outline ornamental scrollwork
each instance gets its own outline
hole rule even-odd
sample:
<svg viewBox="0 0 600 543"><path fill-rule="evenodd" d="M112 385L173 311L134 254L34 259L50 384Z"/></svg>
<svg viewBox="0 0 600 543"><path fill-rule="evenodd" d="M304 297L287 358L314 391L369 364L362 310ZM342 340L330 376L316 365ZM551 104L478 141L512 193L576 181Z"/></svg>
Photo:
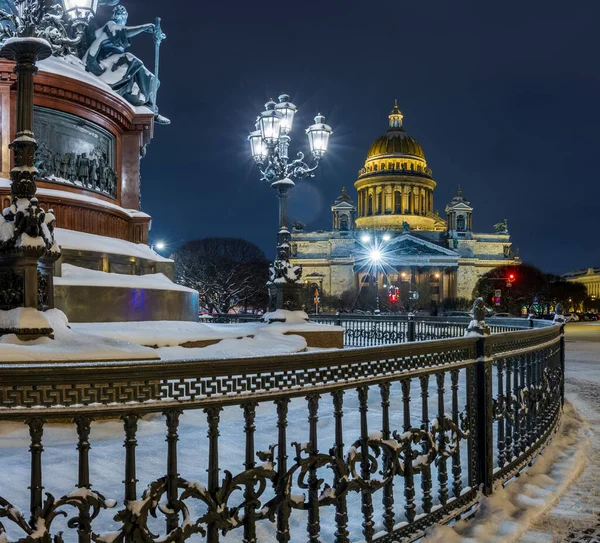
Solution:
<svg viewBox="0 0 600 543"><path fill-rule="evenodd" d="M75 507L78 511L77 515L68 519L67 524L69 528L87 531L91 531L91 523L97 517L101 510L115 507L116 501L104 499L104 495L86 488L80 488L57 500L50 493L46 493L46 499L43 506L36 509L31 522L27 522L22 513L5 499L0 496L0 518L5 518L20 528L27 535L19 539L19 543L64 543L61 533L51 537L50 532L53 521L59 516L68 517L67 513L60 508L67 506ZM9 541L1 537L7 533L5 527L0 520L0 540Z"/></svg>

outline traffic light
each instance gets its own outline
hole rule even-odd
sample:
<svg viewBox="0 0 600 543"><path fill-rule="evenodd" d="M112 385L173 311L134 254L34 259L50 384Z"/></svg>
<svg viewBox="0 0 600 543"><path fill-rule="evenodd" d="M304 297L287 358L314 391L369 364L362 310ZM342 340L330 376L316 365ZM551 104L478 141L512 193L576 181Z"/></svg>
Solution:
<svg viewBox="0 0 600 543"><path fill-rule="evenodd" d="M514 273L510 273L508 277L508 280L512 282L514 281L516 277Z"/></svg>
<svg viewBox="0 0 600 543"><path fill-rule="evenodd" d="M507 277L506 280L506 287L510 288L511 287L512 287L516 279L516 274L512 272L510 272Z"/></svg>

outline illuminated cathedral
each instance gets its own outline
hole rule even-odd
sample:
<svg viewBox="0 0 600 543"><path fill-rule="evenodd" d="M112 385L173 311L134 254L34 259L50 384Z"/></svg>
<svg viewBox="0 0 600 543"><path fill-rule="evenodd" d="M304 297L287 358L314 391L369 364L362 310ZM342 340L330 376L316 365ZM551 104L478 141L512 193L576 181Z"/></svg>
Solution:
<svg viewBox="0 0 600 543"><path fill-rule="evenodd" d="M473 231L472 206L460 191L445 208L446 219L434 212L434 192L436 185L421 146L403 127L403 115L396 104L389 116L389 129L372 144L354 186L358 195L353 199L344 188L332 206L332 231L307 232L298 222L292 233L292 264L302 265L304 279L330 295L339 295L348 290L357 290L363 285L376 283L381 288L398 287L402 301L416 292L424 299L439 302L448 298L470 298L479 277L495 267L520 264L519 256L514 253L505 221L495 225L493 233L477 233Z"/></svg>

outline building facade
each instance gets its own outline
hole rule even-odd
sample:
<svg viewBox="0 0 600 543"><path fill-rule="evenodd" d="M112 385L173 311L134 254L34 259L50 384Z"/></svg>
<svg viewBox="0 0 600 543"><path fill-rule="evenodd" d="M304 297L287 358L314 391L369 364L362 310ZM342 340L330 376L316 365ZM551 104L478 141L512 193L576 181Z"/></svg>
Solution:
<svg viewBox="0 0 600 543"><path fill-rule="evenodd" d="M600 300L600 267L595 268L589 268L586 270L576 270L563 275L563 278L568 281L585 285L587 289L588 296L595 300Z"/></svg>
<svg viewBox="0 0 600 543"><path fill-rule="evenodd" d="M348 290L358 290L362 285L376 283L381 287L398 287L402 301L407 299L411 292L436 302L449 298L470 298L480 276L496 267L520 264L520 259L513 251L506 220L494 226L494 233L478 233L473 230L473 208L460 191L446 207L446 219L434 212L434 192L436 185L421 145L403 129L403 116L396 105L389 116L389 130L372 144L354 186L357 192L356 203L344 188L332 207L332 231L307 232L297 224L292 233L292 264L303 266L305 280L320 287L326 293L337 296Z"/></svg>

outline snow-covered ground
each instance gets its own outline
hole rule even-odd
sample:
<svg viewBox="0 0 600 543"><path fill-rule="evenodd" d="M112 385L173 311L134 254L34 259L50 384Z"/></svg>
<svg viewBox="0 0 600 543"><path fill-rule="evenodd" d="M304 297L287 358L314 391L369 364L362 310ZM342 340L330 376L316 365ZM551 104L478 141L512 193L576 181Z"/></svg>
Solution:
<svg viewBox="0 0 600 543"><path fill-rule="evenodd" d="M567 397L582 415L589 421L591 445L581 475L577 480L551 509L533 522L529 531L520 539L520 543L557 543L562 541L576 543L582 542L593 543L600 541L600 322L593 323L569 323L566 328L566 347L567 353L566 376L566 391Z"/></svg>
<svg viewBox="0 0 600 543"><path fill-rule="evenodd" d="M46 362L131 360L142 359L208 359L241 358L256 356L270 356L307 351L307 340L294 332L342 331L340 327L302 322L298 323L266 323L256 322L236 324L221 324L175 321L154 321L119 323L68 323L63 313L56 309L45 313L33 312L25 318L21 316L14 322L4 322L5 327L27 326L37 328L54 328L54 339L44 338L26 342L19 340L14 334L0 337L0 363L23 362ZM207 346L183 347L196 342L215 342ZM151 280L157 282L169 280L157 273ZM7 318L6 314L11 312L0 312Z"/></svg>

